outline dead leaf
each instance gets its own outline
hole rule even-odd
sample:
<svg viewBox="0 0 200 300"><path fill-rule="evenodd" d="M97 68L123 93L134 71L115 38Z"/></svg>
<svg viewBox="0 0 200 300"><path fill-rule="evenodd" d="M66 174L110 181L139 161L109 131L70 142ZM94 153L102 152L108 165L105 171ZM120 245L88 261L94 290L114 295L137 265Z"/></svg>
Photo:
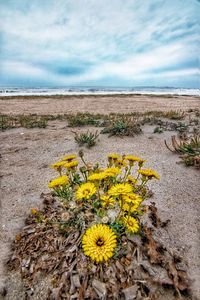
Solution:
<svg viewBox="0 0 200 300"><path fill-rule="evenodd" d="M154 264L160 264L162 263L162 259L161 255L159 251L160 246L154 239L152 235L152 230L146 226L143 227L145 228L143 228L146 240L145 247L146 245L147 250L147 254L149 258L151 263Z"/></svg>
<svg viewBox="0 0 200 300"><path fill-rule="evenodd" d="M100 299L106 299L107 291L105 283L98 281L100 280L94 279L92 283L92 286Z"/></svg>
<svg viewBox="0 0 200 300"><path fill-rule="evenodd" d="M134 286L131 286L127 288L122 290L123 294L124 292L125 298L127 300L131 300L136 299L137 295L138 287L137 285L132 285Z"/></svg>

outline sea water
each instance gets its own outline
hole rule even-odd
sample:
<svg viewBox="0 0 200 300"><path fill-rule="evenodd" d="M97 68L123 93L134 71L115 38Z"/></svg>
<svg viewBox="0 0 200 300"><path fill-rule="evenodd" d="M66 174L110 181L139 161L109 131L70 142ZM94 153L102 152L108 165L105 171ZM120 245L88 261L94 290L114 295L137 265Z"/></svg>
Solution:
<svg viewBox="0 0 200 300"><path fill-rule="evenodd" d="M39 87L30 88L14 87L0 87L0 96L41 96L65 95L101 95L126 94L130 94L164 95L175 95L200 96L200 89L179 88L167 87L157 88L159 87L125 87L127 88L121 87L53 87L49 88Z"/></svg>

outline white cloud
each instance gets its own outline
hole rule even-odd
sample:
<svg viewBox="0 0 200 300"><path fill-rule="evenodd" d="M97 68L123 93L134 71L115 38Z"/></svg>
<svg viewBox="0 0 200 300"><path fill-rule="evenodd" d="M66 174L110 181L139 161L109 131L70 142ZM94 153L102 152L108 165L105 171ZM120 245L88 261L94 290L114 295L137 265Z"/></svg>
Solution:
<svg viewBox="0 0 200 300"><path fill-rule="evenodd" d="M115 77L122 78L126 79L130 81L136 78L147 78L153 74L162 74L158 70L178 63L184 61L184 53L182 50L183 46L180 44L173 43L175 44L170 44L145 53L134 55L127 58L123 61L115 63L111 62L103 63L98 66L94 67L91 71L86 73L86 74L74 77L68 78L73 81L84 82L88 80L96 80L101 79L104 77ZM172 74L176 74L173 72L166 72L162 73L164 74L168 74L169 77L171 73Z"/></svg>
<svg viewBox="0 0 200 300"><path fill-rule="evenodd" d="M20 3L26 2L28 8L24 9L18 2L11 6L4 4L1 8L3 40L1 55L6 62L7 66L4 71L8 76L10 72L30 77L35 76L42 77L44 73L52 82L64 84L69 82L74 84L84 82L88 80L98 80L108 76L118 77L127 80L135 76L144 76L162 68L173 67L177 64L184 64L198 56L198 29L195 19L198 15L198 6L189 2L182 5L182 0L175 0L168 5L168 1L156 0L142 2L135 0L100 1L96 0L58 0L40 1L36 0L31 2L25 0ZM67 67L74 64L86 65L90 66L83 75L72 75L54 74L52 66L57 65Z"/></svg>
<svg viewBox="0 0 200 300"><path fill-rule="evenodd" d="M5 73L6 74L13 74L16 76L25 77L23 76L39 77L37 76L41 77L47 74L46 73L43 69L42 69L26 63L17 61L3 61L1 65L1 71Z"/></svg>

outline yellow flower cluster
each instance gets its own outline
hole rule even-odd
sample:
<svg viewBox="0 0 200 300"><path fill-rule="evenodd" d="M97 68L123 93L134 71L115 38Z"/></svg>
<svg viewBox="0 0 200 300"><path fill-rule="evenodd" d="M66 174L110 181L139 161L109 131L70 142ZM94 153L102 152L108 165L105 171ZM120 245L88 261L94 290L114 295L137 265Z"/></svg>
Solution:
<svg viewBox="0 0 200 300"><path fill-rule="evenodd" d="M137 162L140 168L145 162L147 161L139 157L132 155L127 155L121 156L117 154L113 153L112 153L108 155L108 160L110 165L115 165L115 166L120 168L128 166L127 165L127 160L130 167L134 166L134 163Z"/></svg>
<svg viewBox="0 0 200 300"><path fill-rule="evenodd" d="M73 161L76 157L76 155L70 154L72 155L68 155L62 158L62 160L55 163L51 165L51 168L55 169L57 171L61 174L61 172L63 168L72 169L76 167L77 165L78 167L78 161Z"/></svg>
<svg viewBox="0 0 200 300"><path fill-rule="evenodd" d="M84 153L79 154L83 164L80 167L76 155L72 154L63 157L61 161L54 163L51 167L58 171L60 176L50 182L48 186L53 189L55 194L59 197L72 200L76 205L94 212L97 216L93 220L103 223L107 223L109 225L101 224L96 224L87 229L82 239L82 245L85 255L89 257L96 262L105 262L113 256L117 243L116 236L112 228L118 228L122 225L123 235L127 232L133 234L138 232L140 228L139 217L144 210L142 204L144 197L146 186L148 180L161 178L156 171L149 169L144 169L143 166L146 161L143 159L134 155L120 155L116 153L109 153L107 168L103 168L98 164L94 165L86 163L84 159Z"/></svg>

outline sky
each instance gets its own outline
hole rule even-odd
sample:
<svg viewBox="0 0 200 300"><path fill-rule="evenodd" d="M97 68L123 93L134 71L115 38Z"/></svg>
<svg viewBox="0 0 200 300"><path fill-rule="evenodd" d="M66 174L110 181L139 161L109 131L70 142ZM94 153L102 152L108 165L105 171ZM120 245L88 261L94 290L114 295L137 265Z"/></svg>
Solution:
<svg viewBox="0 0 200 300"><path fill-rule="evenodd" d="M198 19L200 15L200 0L195 0L0 0L0 86L28 87L81 86L101 86L124 87L145 86L195 88L200 88L199 56L200 52Z"/></svg>

